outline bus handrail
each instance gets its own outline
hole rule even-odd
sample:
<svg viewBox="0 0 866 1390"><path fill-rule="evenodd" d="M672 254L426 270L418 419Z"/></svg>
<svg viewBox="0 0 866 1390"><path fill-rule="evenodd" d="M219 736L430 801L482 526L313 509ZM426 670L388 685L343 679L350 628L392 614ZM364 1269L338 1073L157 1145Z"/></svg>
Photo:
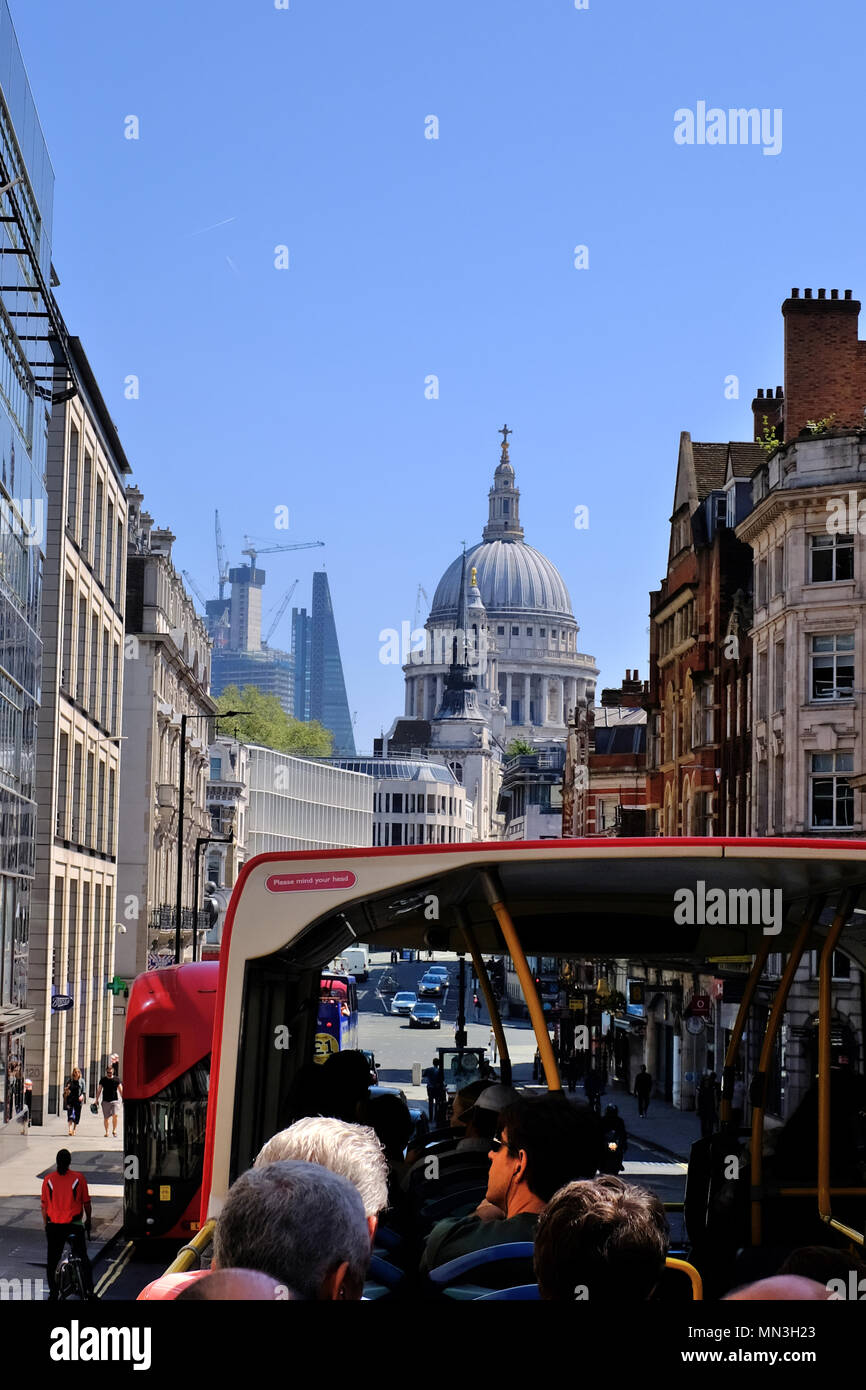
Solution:
<svg viewBox="0 0 866 1390"><path fill-rule="evenodd" d="M688 1276L691 1284L693 1301L703 1301L703 1285L701 1275L693 1265L686 1261L674 1257L668 1256L665 1261L665 1267L684 1273Z"/></svg>
<svg viewBox="0 0 866 1390"><path fill-rule="evenodd" d="M164 1274L185 1273L200 1263L202 1256L212 1242L216 1226L215 1219L208 1219L191 1241L180 1249L175 1259Z"/></svg>

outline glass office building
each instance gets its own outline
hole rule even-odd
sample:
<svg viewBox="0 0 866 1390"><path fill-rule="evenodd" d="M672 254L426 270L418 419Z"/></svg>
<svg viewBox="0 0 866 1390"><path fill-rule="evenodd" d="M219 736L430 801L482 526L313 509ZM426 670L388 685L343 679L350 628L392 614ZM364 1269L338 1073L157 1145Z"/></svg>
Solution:
<svg viewBox="0 0 866 1390"><path fill-rule="evenodd" d="M333 733L334 738L333 753L354 757L356 749L327 574L322 571L313 573L312 612L308 615L306 609L292 609L294 676L294 711L297 718L305 721L317 720Z"/></svg>
<svg viewBox="0 0 866 1390"><path fill-rule="evenodd" d="M65 383L65 336L51 297L51 227L54 177L6 0L0 0L0 188L0 391L0 1106L0 1133L22 1104L27 1023L32 1015L27 1006L30 901L36 851L36 724L40 698L42 660L40 611L46 525L45 456L53 387L62 389Z"/></svg>

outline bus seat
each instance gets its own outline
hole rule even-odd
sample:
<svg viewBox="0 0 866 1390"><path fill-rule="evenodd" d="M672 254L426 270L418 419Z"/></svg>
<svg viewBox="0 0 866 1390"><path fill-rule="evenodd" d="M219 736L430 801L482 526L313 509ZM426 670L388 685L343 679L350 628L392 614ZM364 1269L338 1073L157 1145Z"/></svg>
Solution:
<svg viewBox="0 0 866 1390"><path fill-rule="evenodd" d="M497 1290L479 1295L477 1301L540 1301L540 1292L537 1284L516 1285L507 1289Z"/></svg>
<svg viewBox="0 0 866 1390"><path fill-rule="evenodd" d="M381 1247L381 1251L397 1253L402 1248L404 1241L400 1233L393 1229L380 1223L376 1228L375 1239L375 1247Z"/></svg>
<svg viewBox="0 0 866 1390"><path fill-rule="evenodd" d="M383 1285L392 1293L398 1291L405 1284L406 1278L405 1273L394 1265L374 1253L371 1259L368 1271L368 1280Z"/></svg>
<svg viewBox="0 0 866 1390"><path fill-rule="evenodd" d="M459 1217L472 1214L486 1195L487 1183L470 1187L458 1188L444 1194L436 1194L434 1198L420 1207L417 1215L419 1223L427 1227L447 1217Z"/></svg>
<svg viewBox="0 0 866 1390"><path fill-rule="evenodd" d="M533 1273L533 1242L522 1241L486 1247L459 1257L428 1271L427 1278L433 1286L447 1296L452 1298L479 1297L478 1293L469 1293L467 1287L480 1288L485 1292L514 1286L515 1282L526 1283Z"/></svg>

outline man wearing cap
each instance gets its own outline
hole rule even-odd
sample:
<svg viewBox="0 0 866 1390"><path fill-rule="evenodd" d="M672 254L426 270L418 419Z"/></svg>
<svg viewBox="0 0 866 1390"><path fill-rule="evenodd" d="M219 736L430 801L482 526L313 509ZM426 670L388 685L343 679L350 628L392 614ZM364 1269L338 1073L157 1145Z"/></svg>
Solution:
<svg viewBox="0 0 866 1390"><path fill-rule="evenodd" d="M471 1217L439 1221L429 1236L421 1262L423 1273L467 1254L495 1245L533 1240L539 1216L555 1192L570 1181L595 1176L598 1139L596 1118L586 1111L575 1109L559 1094L529 1099L522 1097L504 1107L498 1118L499 1133L491 1141L488 1183L485 1197ZM491 1087L479 1097L479 1103L499 1088Z"/></svg>

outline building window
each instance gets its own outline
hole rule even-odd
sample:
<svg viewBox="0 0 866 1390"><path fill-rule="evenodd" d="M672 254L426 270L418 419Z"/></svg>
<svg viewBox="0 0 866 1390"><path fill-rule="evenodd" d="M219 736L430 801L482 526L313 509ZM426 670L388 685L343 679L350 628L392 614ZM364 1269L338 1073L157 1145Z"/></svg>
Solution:
<svg viewBox="0 0 866 1390"><path fill-rule="evenodd" d="M392 808L393 812L402 814L403 810L403 794L395 793L392 798Z"/></svg>
<svg viewBox="0 0 866 1390"><path fill-rule="evenodd" d="M547 636L546 635L546 628L542 627L540 627L539 632L541 637Z"/></svg>
<svg viewBox="0 0 866 1390"><path fill-rule="evenodd" d="M831 978L835 981L849 981L851 977L851 959L841 951L835 950L832 957ZM809 953L810 959L810 976L815 979L819 979L820 967L820 951L814 950Z"/></svg>
<svg viewBox="0 0 866 1390"><path fill-rule="evenodd" d="M394 823L391 828L391 845L399 846L403 844L402 836L403 826L399 823Z"/></svg>
<svg viewBox="0 0 866 1390"><path fill-rule="evenodd" d="M766 720L768 709L768 650L764 649L758 653L756 678L757 686L757 706L756 713L758 719Z"/></svg>
<svg viewBox="0 0 866 1390"><path fill-rule="evenodd" d="M775 756L773 768L773 823L776 834L783 834L784 824L784 756L780 754Z"/></svg>
<svg viewBox="0 0 866 1390"><path fill-rule="evenodd" d="M552 629L550 634L552 639L556 639L557 637L557 631L556 629Z"/></svg>
<svg viewBox="0 0 866 1390"><path fill-rule="evenodd" d="M511 635L515 636L519 636L519 627L515 625L512 625L511 630Z"/></svg>
<svg viewBox="0 0 866 1390"><path fill-rule="evenodd" d="M774 554L773 581L773 594L779 594L784 593L784 540L775 547Z"/></svg>
<svg viewBox="0 0 866 1390"><path fill-rule="evenodd" d="M221 779L222 765L220 757L211 757L209 761L209 780L216 781Z"/></svg>
<svg viewBox="0 0 866 1390"><path fill-rule="evenodd" d="M815 583L848 580L853 578L853 539L852 535L832 534L810 536L810 582Z"/></svg>
<svg viewBox="0 0 866 1390"><path fill-rule="evenodd" d="M756 562L755 569L755 591L756 607L760 608L765 606L767 601L767 561L765 557Z"/></svg>
<svg viewBox="0 0 866 1390"><path fill-rule="evenodd" d="M854 633L820 636L816 635L811 638L811 699L815 701L848 698L853 694L854 666Z"/></svg>
<svg viewBox="0 0 866 1390"><path fill-rule="evenodd" d="M785 646L784 641L775 642L774 651L774 698L773 705L774 711L783 711L785 702L784 698L785 688Z"/></svg>
<svg viewBox="0 0 866 1390"><path fill-rule="evenodd" d="M854 791L848 784L846 774L853 772L853 753L812 753L811 758L811 828L850 828L853 824Z"/></svg>
<svg viewBox="0 0 866 1390"><path fill-rule="evenodd" d="M533 627L530 626L526 628L526 635L530 638L533 634Z"/></svg>
<svg viewBox="0 0 866 1390"><path fill-rule="evenodd" d="M504 625L499 625L497 628L497 634L501 636L501 635L505 635L505 629Z"/></svg>

